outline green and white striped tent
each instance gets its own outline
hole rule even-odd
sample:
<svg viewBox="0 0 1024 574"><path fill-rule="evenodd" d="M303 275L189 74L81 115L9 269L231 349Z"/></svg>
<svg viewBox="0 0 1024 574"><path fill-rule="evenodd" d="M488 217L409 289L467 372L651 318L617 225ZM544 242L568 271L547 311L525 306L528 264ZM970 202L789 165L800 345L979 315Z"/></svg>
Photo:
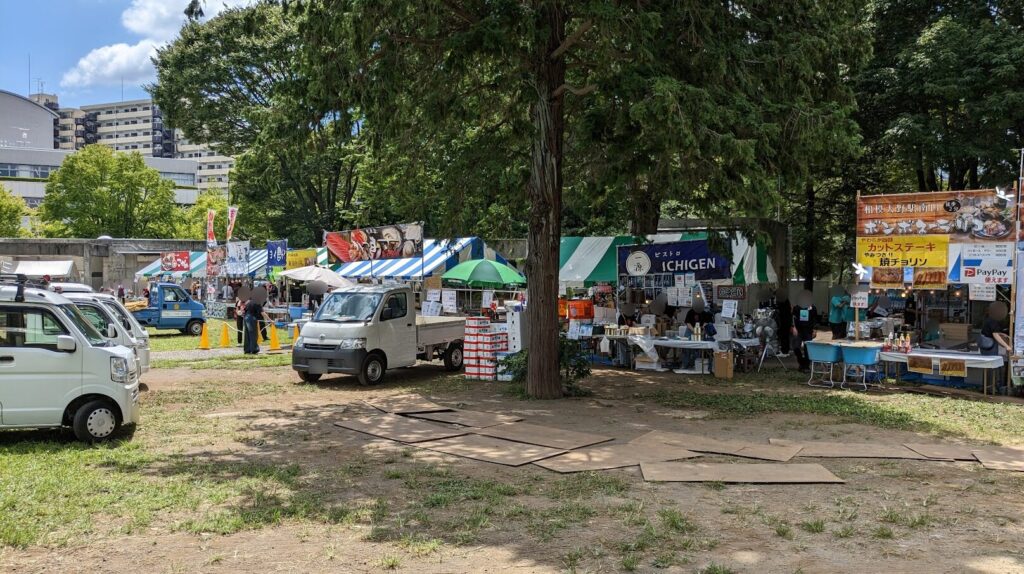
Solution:
<svg viewBox="0 0 1024 574"><path fill-rule="evenodd" d="M633 245L644 241L632 236L609 236L605 237L563 237L560 244L559 281L569 287L591 286L600 283L613 283L617 282L618 246ZM755 284L760 283L775 284L779 281L765 246L761 243L751 244L742 233L735 233L730 242L731 250L730 259L733 284ZM707 232L691 232L687 233L665 233L646 236L646 240L655 243L707 239Z"/></svg>

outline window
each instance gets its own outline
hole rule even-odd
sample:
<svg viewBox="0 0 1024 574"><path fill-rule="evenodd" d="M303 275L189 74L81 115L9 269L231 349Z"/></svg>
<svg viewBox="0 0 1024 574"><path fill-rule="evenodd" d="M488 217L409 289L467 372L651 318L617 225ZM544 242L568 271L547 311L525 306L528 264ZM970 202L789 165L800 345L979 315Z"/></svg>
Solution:
<svg viewBox="0 0 1024 574"><path fill-rule="evenodd" d="M407 313L407 301L405 293L399 293L389 296L383 309L391 309L391 319L396 319L405 317Z"/></svg>
<svg viewBox="0 0 1024 574"><path fill-rule="evenodd" d="M151 147L150 144L143 144L143 148L147 149Z"/></svg>
<svg viewBox="0 0 1024 574"><path fill-rule="evenodd" d="M108 322L107 318L100 310L100 309L92 305L77 303L76 305L83 316L88 320L91 325L101 333L106 333Z"/></svg>
<svg viewBox="0 0 1024 574"><path fill-rule="evenodd" d="M145 106L141 109L143 109L143 111L147 111L150 110L150 106Z"/></svg>
<svg viewBox="0 0 1024 574"><path fill-rule="evenodd" d="M130 111L134 112L139 110L138 109L138 108L133 107Z"/></svg>
<svg viewBox="0 0 1024 574"><path fill-rule="evenodd" d="M164 288L164 303L177 303L186 302L188 299L186 294L180 288L172 287Z"/></svg>
<svg viewBox="0 0 1024 574"><path fill-rule="evenodd" d="M57 336L68 335L68 331L50 311L40 308L16 306L14 307L0 307L0 347L38 348L56 351Z"/></svg>
<svg viewBox="0 0 1024 574"><path fill-rule="evenodd" d="M161 172L160 174L162 178L171 180L173 182L178 185L192 187L196 184L196 174L187 173Z"/></svg>

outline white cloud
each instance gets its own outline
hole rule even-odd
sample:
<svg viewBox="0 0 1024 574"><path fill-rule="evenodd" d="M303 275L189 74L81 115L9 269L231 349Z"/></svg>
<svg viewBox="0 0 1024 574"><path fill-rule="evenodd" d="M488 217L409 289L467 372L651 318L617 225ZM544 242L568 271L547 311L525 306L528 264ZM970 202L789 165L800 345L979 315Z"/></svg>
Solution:
<svg viewBox="0 0 1024 574"><path fill-rule="evenodd" d="M105 85L119 85L122 80L127 83L138 84L154 80L155 74L150 58L155 54L156 48L174 40L185 21L184 10L190 0L132 0L131 4L121 13L121 24L128 30L143 38L135 44L120 43L102 46L92 50L71 69L64 73L60 85L65 88L80 88ZM250 4L253 0L208 0L203 8L208 19L227 8Z"/></svg>

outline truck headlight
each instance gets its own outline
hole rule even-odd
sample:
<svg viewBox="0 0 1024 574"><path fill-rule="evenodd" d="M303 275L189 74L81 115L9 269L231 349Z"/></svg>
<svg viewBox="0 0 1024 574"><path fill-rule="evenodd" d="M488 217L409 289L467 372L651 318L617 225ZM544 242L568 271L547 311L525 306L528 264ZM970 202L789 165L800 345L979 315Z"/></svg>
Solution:
<svg viewBox="0 0 1024 574"><path fill-rule="evenodd" d="M128 364L127 359L120 357L111 357L111 378L113 382L123 383L127 381L128 377Z"/></svg>
<svg viewBox="0 0 1024 574"><path fill-rule="evenodd" d="M366 346L366 338L349 338L347 339L343 339L340 341L339 348L342 349L364 349Z"/></svg>
<svg viewBox="0 0 1024 574"><path fill-rule="evenodd" d="M304 345L304 338L300 336L300 337L296 338L294 342L293 347L295 349L302 349Z"/></svg>

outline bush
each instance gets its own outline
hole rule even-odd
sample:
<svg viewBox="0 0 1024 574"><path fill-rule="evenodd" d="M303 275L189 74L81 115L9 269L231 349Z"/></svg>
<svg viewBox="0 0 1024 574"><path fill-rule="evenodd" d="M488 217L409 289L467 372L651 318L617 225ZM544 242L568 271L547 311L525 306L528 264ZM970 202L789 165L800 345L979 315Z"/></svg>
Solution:
<svg viewBox="0 0 1024 574"><path fill-rule="evenodd" d="M591 369L587 354L583 351L579 342L559 336L559 374L566 396L589 396L593 393L588 389L577 386L579 382L591 375ZM501 368L510 375L514 384L525 384L527 376L528 352L524 350L507 356L499 362Z"/></svg>

